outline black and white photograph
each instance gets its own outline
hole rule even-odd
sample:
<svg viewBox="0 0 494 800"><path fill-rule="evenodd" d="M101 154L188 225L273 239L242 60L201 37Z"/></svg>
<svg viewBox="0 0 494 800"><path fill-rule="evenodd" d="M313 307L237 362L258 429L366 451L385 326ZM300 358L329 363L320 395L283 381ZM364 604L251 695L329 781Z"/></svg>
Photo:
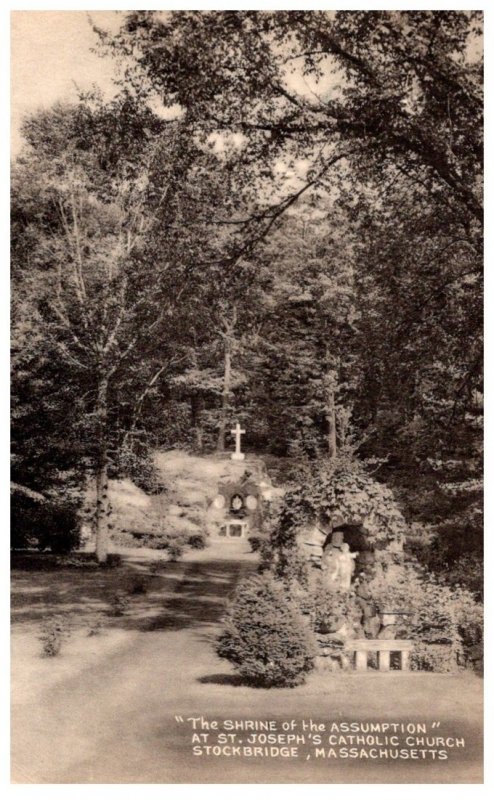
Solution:
<svg viewBox="0 0 494 800"><path fill-rule="evenodd" d="M207 9L10 11L11 63L10 222L11 334L10 554L11 601L11 784L483 784L484 551L483 546L483 51L483 11L470 10Z"/></svg>

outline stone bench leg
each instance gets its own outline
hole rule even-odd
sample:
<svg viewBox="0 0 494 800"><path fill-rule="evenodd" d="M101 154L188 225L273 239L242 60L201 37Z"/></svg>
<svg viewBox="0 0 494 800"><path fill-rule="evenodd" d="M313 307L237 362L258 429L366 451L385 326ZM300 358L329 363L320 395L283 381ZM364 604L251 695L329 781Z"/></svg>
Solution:
<svg viewBox="0 0 494 800"><path fill-rule="evenodd" d="M378 659L379 671L390 671L390 651L384 650L383 651L379 651L378 655Z"/></svg>
<svg viewBox="0 0 494 800"><path fill-rule="evenodd" d="M356 671L367 671L367 651L356 651L356 661L355 663Z"/></svg>
<svg viewBox="0 0 494 800"><path fill-rule="evenodd" d="M410 663L410 654L408 650L407 651L403 650L401 653L401 667L402 671L408 671L410 667L409 665Z"/></svg>

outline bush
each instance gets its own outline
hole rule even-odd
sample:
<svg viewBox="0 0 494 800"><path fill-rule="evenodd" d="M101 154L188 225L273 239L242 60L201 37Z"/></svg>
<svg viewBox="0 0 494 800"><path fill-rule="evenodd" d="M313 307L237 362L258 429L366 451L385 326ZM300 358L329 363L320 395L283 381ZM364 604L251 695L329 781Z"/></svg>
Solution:
<svg viewBox="0 0 494 800"><path fill-rule="evenodd" d="M187 543L192 549L196 549L200 550L205 549L206 545L206 538L204 534L194 534L188 537Z"/></svg>
<svg viewBox="0 0 494 800"><path fill-rule="evenodd" d="M416 643L411 658L411 669L440 672L452 672L475 661L478 667L482 640L482 625L483 613L481 604L477 603L473 594L461 586L452 587L435 577L409 565L389 576L376 579L368 584L373 599L382 607L387 604L389 610L409 610L412 614L410 619L403 623L407 629L406 635ZM469 657L470 652L476 656Z"/></svg>
<svg viewBox="0 0 494 800"><path fill-rule="evenodd" d="M148 582L145 576L136 576L132 581L129 587L129 594L134 595L143 595L147 593L148 589Z"/></svg>
<svg viewBox="0 0 494 800"><path fill-rule="evenodd" d="M49 547L53 553L60 554L67 554L80 546L80 522L76 510L69 506L52 506L48 524L39 536L39 547L42 549Z"/></svg>
<svg viewBox="0 0 494 800"><path fill-rule="evenodd" d="M217 653L231 662L246 682L256 686L268 687L279 686L291 687L303 683L306 674L312 669L315 655L315 643L308 626L297 607L287 594L284 586L270 574L252 576L240 584L226 616L225 627L218 640Z"/></svg>
<svg viewBox="0 0 494 800"><path fill-rule="evenodd" d="M304 588L307 588L309 583L309 574L307 560L297 545L280 548L274 555L272 565L273 574L278 578L282 580L288 585L294 581Z"/></svg>
<svg viewBox="0 0 494 800"><path fill-rule="evenodd" d="M126 530L113 532L111 538L114 543L120 547L141 549L139 548L145 548L161 550L167 549L170 541L170 536L167 534L157 534L127 531Z"/></svg>
<svg viewBox="0 0 494 800"><path fill-rule="evenodd" d="M118 530L111 533L111 541L119 547L132 548L137 548L143 546L142 541L142 537L138 537L134 536L131 532L124 530Z"/></svg>
<svg viewBox="0 0 494 800"><path fill-rule="evenodd" d="M11 522L12 538L11 545L13 549L22 549L30 547L36 547L41 550L50 548L55 554L66 554L77 548L80 543L80 521L76 507L68 502L55 502L40 495L39 501L15 491L12 496L11 509Z"/></svg>
<svg viewBox="0 0 494 800"><path fill-rule="evenodd" d="M98 567L107 569L120 567L123 563L121 554L115 553L109 553L106 560L102 565L96 562Z"/></svg>
<svg viewBox="0 0 494 800"><path fill-rule="evenodd" d="M312 601L309 613L313 622L314 629L317 633L324 634L334 633L343 629L343 638L363 637L364 635L361 623L362 612L356 601L355 595L344 592L336 592L326 588L319 580L316 593L311 592Z"/></svg>
<svg viewBox="0 0 494 800"><path fill-rule="evenodd" d="M261 537L257 536L250 536L248 539L249 544L251 549L251 552L257 552L260 550L262 542L263 541Z"/></svg>
<svg viewBox="0 0 494 800"><path fill-rule="evenodd" d="M452 586L460 585L472 592L477 600L483 601L483 553L481 536L469 530L459 530L443 525L435 528L429 527L423 538L415 537L407 537L407 548L427 570L440 576L442 581ZM471 545L471 549L464 550Z"/></svg>
<svg viewBox="0 0 494 800"><path fill-rule="evenodd" d="M167 549L168 551L170 561L175 562L183 555L183 546L180 542L174 541L169 544Z"/></svg>
<svg viewBox="0 0 494 800"><path fill-rule="evenodd" d="M469 590L474 595L476 600L483 601L483 561L482 556L478 554L466 554L461 556L449 566L445 572L444 577L450 585L459 585Z"/></svg>
<svg viewBox="0 0 494 800"><path fill-rule="evenodd" d="M55 615L44 622L39 638L42 644L42 655L45 657L54 657L60 654L61 648L64 641L69 637L70 633L68 625L68 620L63 615Z"/></svg>
<svg viewBox="0 0 494 800"><path fill-rule="evenodd" d="M167 534L151 535L152 534L142 537L141 540L142 544L140 546L152 549L163 550L168 549L170 542L170 538Z"/></svg>
<svg viewBox="0 0 494 800"><path fill-rule="evenodd" d="M110 613L112 616L119 617L124 616L129 607L129 599L124 592L118 591L109 597Z"/></svg>
<svg viewBox="0 0 494 800"><path fill-rule="evenodd" d="M102 635L103 631L103 622L101 619L97 619L89 625L88 632L88 637L98 636Z"/></svg>

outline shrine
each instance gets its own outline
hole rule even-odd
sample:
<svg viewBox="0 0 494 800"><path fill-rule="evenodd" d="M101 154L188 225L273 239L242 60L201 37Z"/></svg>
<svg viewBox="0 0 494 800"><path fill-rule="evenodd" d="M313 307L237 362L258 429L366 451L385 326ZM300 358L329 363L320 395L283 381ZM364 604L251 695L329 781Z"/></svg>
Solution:
<svg viewBox="0 0 494 800"><path fill-rule="evenodd" d="M217 493L210 501L206 516L207 533L213 538L232 539L245 539L254 533L262 535L263 509L279 494L279 490L273 486L262 459L254 455L245 455L241 449L241 436L246 432L238 422L231 432L235 439L235 449L228 460L224 460L224 469L217 486Z"/></svg>
<svg viewBox="0 0 494 800"><path fill-rule="evenodd" d="M218 535L227 538L246 538L251 530L259 528L262 522L261 511L262 501L260 485L254 481L250 472L246 470L238 480L230 480L220 483L218 487L218 493L212 504L215 510L221 512L223 518L219 526Z"/></svg>

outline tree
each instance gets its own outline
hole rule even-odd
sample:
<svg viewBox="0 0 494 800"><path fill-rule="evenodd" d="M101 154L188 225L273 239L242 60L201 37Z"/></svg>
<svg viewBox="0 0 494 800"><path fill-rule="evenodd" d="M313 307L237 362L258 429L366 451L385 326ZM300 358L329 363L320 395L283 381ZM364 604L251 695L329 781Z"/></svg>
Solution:
<svg viewBox="0 0 494 800"><path fill-rule="evenodd" d="M193 12L162 15L155 12L133 12L128 14L117 37L103 37L112 51L135 57L134 81L159 95L167 106L179 105L191 115L197 128L209 135L214 131L241 134L247 139L246 154L250 167L256 159L259 172L272 169L274 160L282 154L293 163L296 158L312 159L312 177L326 175L333 155L345 156L355 171L392 161L417 183L425 181L448 202L458 203L476 222L482 222L481 197L482 143L481 49L482 17L480 12L433 11L321 12Z"/></svg>
<svg viewBox="0 0 494 800"><path fill-rule="evenodd" d="M71 427L84 442L78 454L94 474L96 487L97 560L104 562L107 554L109 505L108 494L108 471L111 457L118 449L125 423L125 407L132 387L140 386L137 404L173 359L169 337L163 337L187 281L186 271L190 264L178 264L165 248L157 269L154 227L174 223L175 196L190 162L181 126L169 126L165 133L163 124L148 111L142 111L125 96L117 99L110 109L94 98L73 107L58 107L28 120L24 128L29 147L17 164L14 175L13 203L15 268L14 281L26 298L27 309L35 315L38 339L23 342L42 351L45 363L56 358L60 379L78 399ZM135 407L129 417L135 418Z"/></svg>
<svg viewBox="0 0 494 800"><path fill-rule="evenodd" d="M335 218L323 219L321 214L315 217L310 207L300 205L294 213L289 212L267 242L259 249L260 295L257 310L257 335L247 343L250 353L250 415L253 420L262 420L269 430L269 438L282 453L297 444L313 455L319 452L335 458L339 447L344 445L344 418L351 405L357 377L351 352L351 340L354 333L355 317L351 240L339 236ZM339 219L342 230L348 231Z"/></svg>
<svg viewBox="0 0 494 800"><path fill-rule="evenodd" d="M346 214L345 226L354 241L360 237L361 283L373 317L372 301L398 284L382 273L373 286L365 275L365 262L375 260L381 246L401 261L401 252L408 253L414 279L408 288L409 304L394 342L387 349L394 367L403 354L402 342L417 310L428 309L432 301L440 304L441 280L455 291L464 268L457 270L451 256L477 271L481 268L482 102L481 14L474 12L179 12L163 16L149 11L128 14L118 36L105 39L110 52L127 54L134 63L133 79L141 92L158 94L166 106L178 107L190 120L197 136L207 143L219 136L226 142L240 141L236 170L244 186L233 215L221 222L251 232L251 241L258 244L276 229L285 213L299 206L303 198L317 205L323 193ZM478 351L476 347L468 368L455 373L465 386L478 382ZM467 271L461 300L478 292ZM366 377L374 385L381 366L375 364ZM435 285L428 278L429 294L421 291L426 268ZM328 389L328 418L333 416L332 389ZM412 257L418 246L422 252L419 264ZM327 386L339 383L333 374ZM409 235L411 226L421 237ZM401 302L396 290L393 302Z"/></svg>

